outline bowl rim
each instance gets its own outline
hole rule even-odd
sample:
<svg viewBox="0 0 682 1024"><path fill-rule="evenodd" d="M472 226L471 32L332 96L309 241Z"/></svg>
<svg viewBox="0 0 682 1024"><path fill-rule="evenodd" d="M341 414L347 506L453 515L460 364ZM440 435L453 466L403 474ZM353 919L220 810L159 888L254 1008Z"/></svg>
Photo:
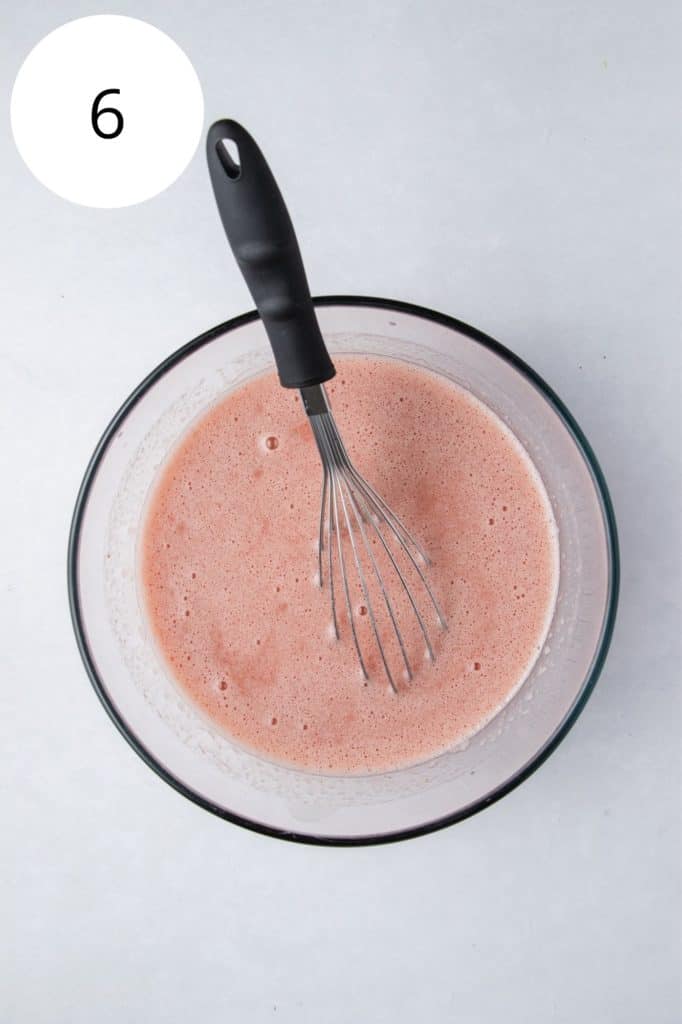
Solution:
<svg viewBox="0 0 682 1024"><path fill-rule="evenodd" d="M211 328L180 347L155 367L130 394L112 418L98 442L86 468L77 496L69 534L67 560L67 580L70 614L79 652L95 692L117 729L144 762L162 779L189 800L225 820L258 833L290 841L320 846L362 846L384 844L431 833L461 821L498 801L531 776L557 748L580 716L596 684L604 664L612 638L617 610L620 578L620 561L616 521L612 502L604 476L593 449L568 408L541 376L519 357L487 334L451 316L404 301L369 296L327 295L312 298L316 307L367 307L405 314L437 323L466 336L504 359L536 387L561 419L582 455L591 474L603 514L607 551L608 590L602 629L590 668L574 703L545 744L508 779L483 797L452 813L419 825L386 833L347 837L318 835L277 828L232 812L210 801L187 785L161 764L132 731L110 698L89 648L82 615L78 583L78 564L80 537L90 492L99 467L113 438L131 410L161 377L183 360L216 338L259 319L256 310L239 315Z"/></svg>

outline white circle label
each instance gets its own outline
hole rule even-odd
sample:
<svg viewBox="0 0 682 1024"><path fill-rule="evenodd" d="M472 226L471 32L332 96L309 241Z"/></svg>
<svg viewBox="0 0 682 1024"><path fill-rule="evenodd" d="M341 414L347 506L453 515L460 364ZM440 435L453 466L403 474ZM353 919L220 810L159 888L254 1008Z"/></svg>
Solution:
<svg viewBox="0 0 682 1024"><path fill-rule="evenodd" d="M40 182L62 198L90 207L115 208L136 204L157 195L177 179L194 155L203 130L203 97L199 79L187 56L169 36L143 21L125 16L97 15L69 22L44 37L32 50L18 72L11 98L11 122L15 143L25 163Z"/></svg>

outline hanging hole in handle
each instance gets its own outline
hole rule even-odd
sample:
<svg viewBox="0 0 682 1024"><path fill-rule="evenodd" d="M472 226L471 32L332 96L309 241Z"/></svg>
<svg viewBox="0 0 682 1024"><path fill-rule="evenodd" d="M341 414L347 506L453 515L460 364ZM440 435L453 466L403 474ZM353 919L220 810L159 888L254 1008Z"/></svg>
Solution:
<svg viewBox="0 0 682 1024"><path fill-rule="evenodd" d="M220 139L216 145L216 151L219 159L228 177L233 180L238 180L241 175L241 169L239 149L236 142L230 139Z"/></svg>

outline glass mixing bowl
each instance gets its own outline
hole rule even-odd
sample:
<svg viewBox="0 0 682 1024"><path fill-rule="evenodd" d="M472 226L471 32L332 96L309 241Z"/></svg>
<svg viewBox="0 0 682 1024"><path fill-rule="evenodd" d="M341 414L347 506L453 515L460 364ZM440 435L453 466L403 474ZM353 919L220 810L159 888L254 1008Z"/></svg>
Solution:
<svg viewBox="0 0 682 1024"><path fill-rule="evenodd" d="M331 297L314 300L329 351L389 355L427 367L464 385L502 417L525 447L543 478L560 534L560 582L555 612L544 648L526 682L498 715L466 744L416 766L362 777L318 775L271 763L235 745L200 716L167 675L155 652L138 598L135 548L146 498L161 463L197 414L222 394L272 365L271 351L255 311L211 329L170 356L143 381L117 413L94 452L78 495L71 531L68 565L71 610L79 648L94 688L116 726L146 763L182 794L225 819L271 835L322 844L360 844L406 838L456 822L494 802L530 775L556 747L579 716L602 668L613 629L618 591L618 555L615 521L606 485L592 450L570 413L542 380L518 358L481 332L446 316L403 303L373 298Z"/></svg>

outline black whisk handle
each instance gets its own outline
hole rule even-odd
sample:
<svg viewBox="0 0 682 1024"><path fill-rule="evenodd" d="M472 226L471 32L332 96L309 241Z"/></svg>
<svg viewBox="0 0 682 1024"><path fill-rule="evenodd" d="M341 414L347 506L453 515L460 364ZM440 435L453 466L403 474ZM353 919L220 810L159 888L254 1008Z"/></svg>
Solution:
<svg viewBox="0 0 682 1024"><path fill-rule="evenodd" d="M335 370L326 348L315 313L295 232L281 193L267 163L255 141L242 126L231 120L220 120L213 124L207 135L207 158L210 176L221 220L234 255L254 300L270 341L282 387L301 388L322 383L334 376ZM237 153L232 155L225 142L233 143Z"/></svg>

